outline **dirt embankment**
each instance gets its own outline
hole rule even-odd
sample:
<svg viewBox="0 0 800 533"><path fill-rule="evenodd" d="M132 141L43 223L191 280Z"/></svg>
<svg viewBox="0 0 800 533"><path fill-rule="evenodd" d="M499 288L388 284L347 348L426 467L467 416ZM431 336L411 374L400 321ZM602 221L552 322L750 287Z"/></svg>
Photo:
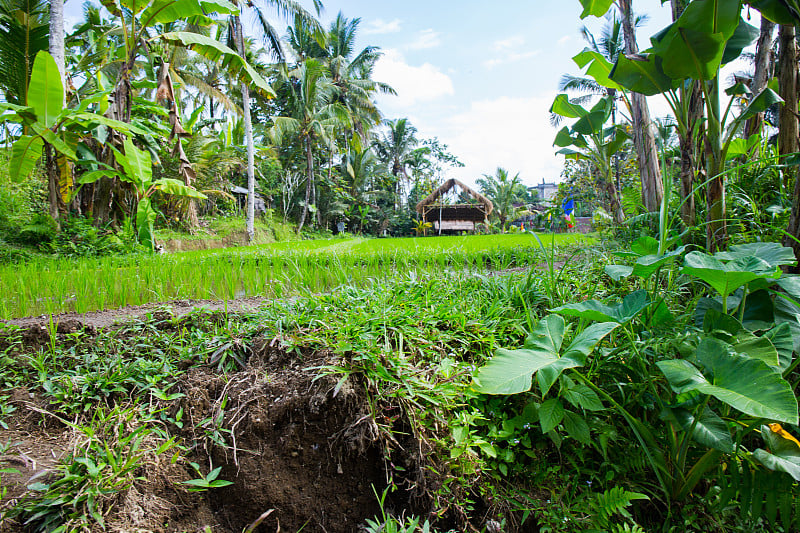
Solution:
<svg viewBox="0 0 800 533"><path fill-rule="evenodd" d="M171 462L172 452L151 457L137 468L132 486L103 500L107 532L157 532L206 531L240 533L264 516L263 521L251 531L299 531L336 533L355 532L365 519L381 515L377 498L391 480L400 487L387 501L388 510L427 514L430 504L423 495L406 490L421 480L409 478L422 471L423 451L406 428L391 427L395 424L406 424L399 408L381 400L368 402L362 385L319 374L318 367L340 362L329 352L295 353L276 348L269 339L253 339L238 358L246 358L245 366L226 375L207 365L190 368L169 391L184 397L163 404L168 432L179 436L187 459ZM3 521L2 513L30 494L25 487L34 482L55 480L56 464L85 445L85 436L62 420L78 421L80 417L49 412L57 408L39 393L15 388L9 401L17 410L7 419L9 430L0 430L0 442L11 444L0 457L0 468L14 468L17 473L3 474L2 483L10 490L0 506L0 531L27 531L17 519ZM192 493L184 482L199 477L188 465L192 460L206 472L221 465L220 479L234 482L230 486ZM176 419L182 410L182 428L168 422ZM140 403L154 402L153 398L140 398ZM391 411L391 419L381 415Z"/></svg>

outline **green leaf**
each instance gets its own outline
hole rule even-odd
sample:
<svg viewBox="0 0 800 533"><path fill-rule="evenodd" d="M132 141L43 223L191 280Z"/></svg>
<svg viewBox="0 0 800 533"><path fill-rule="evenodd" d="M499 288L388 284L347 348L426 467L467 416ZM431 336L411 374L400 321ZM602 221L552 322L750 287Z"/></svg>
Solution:
<svg viewBox="0 0 800 533"><path fill-rule="evenodd" d="M586 47L584 50L572 58L575 63L582 69L588 65L588 69L586 70L586 74L593 78L601 86L612 89L621 90L621 86L609 78L614 65L608 61L603 55L596 51Z"/></svg>
<svg viewBox="0 0 800 533"><path fill-rule="evenodd" d="M543 433L548 433L558 426L564 418L565 411L559 399L555 398L544 401L539 409L539 419Z"/></svg>
<svg viewBox="0 0 800 533"><path fill-rule="evenodd" d="M53 127L64 106L64 88L60 73L54 59L47 51L40 51L36 56L31 74L27 98L27 105L33 108L38 120L47 128Z"/></svg>
<svg viewBox="0 0 800 533"><path fill-rule="evenodd" d="M207 1L198 2L197 0L154 0L150 6L142 13L141 18L142 22L149 26L157 23L161 24L174 22L188 17L207 14L212 12L216 12L220 14L238 14L239 10L231 3L223 0Z"/></svg>
<svg viewBox="0 0 800 533"><path fill-rule="evenodd" d="M573 405L578 408L584 409L588 411L600 411L604 409L604 407L598 395L589 387L581 384L582 385L576 385L568 389L564 392L563 397Z"/></svg>
<svg viewBox="0 0 800 533"><path fill-rule="evenodd" d="M778 352L779 368L783 372L790 366L793 359L793 348L794 342L791 328L788 323L781 323L764 333L764 337L770 340L772 344Z"/></svg>
<svg viewBox="0 0 800 533"><path fill-rule="evenodd" d="M723 65L728 63L734 60L740 56L744 48L750 46L758 37L760 33L759 29L747 23L744 19L740 17L739 22L733 34L726 43L722 60Z"/></svg>
<svg viewBox="0 0 800 533"><path fill-rule="evenodd" d="M654 255L646 255L638 258L635 263L632 272L633 274L644 279L649 279L658 269L671 262L683 253L685 246L680 247L663 255L652 254Z"/></svg>
<svg viewBox="0 0 800 533"><path fill-rule="evenodd" d="M130 138L124 139L125 154L120 158L117 151L117 160L123 168L126 175L137 187L142 194L150 186L152 179L152 163L150 153L135 146Z"/></svg>
<svg viewBox="0 0 800 533"><path fill-rule="evenodd" d="M608 321L615 322L619 324L625 324L631 320L644 310L650 303L649 296L645 290L639 290L624 297L621 303L611 306L604 304L597 300L591 300L584 302L573 304L568 304L551 310L551 312L564 315L577 317L594 321Z"/></svg>
<svg viewBox="0 0 800 533"><path fill-rule="evenodd" d="M749 0L745 2L761 12L762 16L777 24L794 25L800 23L800 3L796 0Z"/></svg>
<svg viewBox="0 0 800 533"><path fill-rule="evenodd" d="M22 135L13 144L11 150L11 158L9 164L9 175L14 182L20 182L27 178L33 170L38 160L41 159L44 142L40 136Z"/></svg>
<svg viewBox="0 0 800 533"><path fill-rule="evenodd" d="M793 250L778 243L758 242L731 246L728 252L718 252L713 256L719 259L725 261L729 260L742 259L753 256L758 258L767 263L770 267L774 267L782 265L794 265L796 261Z"/></svg>
<svg viewBox="0 0 800 533"><path fill-rule="evenodd" d="M706 407L702 414L695 423L695 417L690 411L683 409L672 409L671 414L679 425L685 431L689 431L694 426L692 437L695 441L702 445L719 450L725 453L733 453L734 449L733 442L728 428L725 422L715 413L710 408Z"/></svg>
<svg viewBox="0 0 800 533"><path fill-rule="evenodd" d="M73 160L77 159L77 156L74 150L51 130L43 127L40 123L36 122L36 123L31 124L31 129L41 137L46 142L53 146L57 151Z"/></svg>
<svg viewBox="0 0 800 533"><path fill-rule="evenodd" d="M259 74L242 58L233 50L220 42L204 35L190 32L171 32L160 35L163 40L174 42L178 42L213 62L219 62L224 61L229 71L239 75L244 80L253 84L269 97L274 97L275 93L263 77Z"/></svg>
<svg viewBox="0 0 800 533"><path fill-rule="evenodd" d="M789 383L784 380L763 361L732 353L729 346L716 339L704 339L697 348L696 357L712 376L711 382L687 360L669 360L656 363L676 393L681 393L695 390L701 393L711 395L735 409L752 416L796 424L798 420L797 400Z"/></svg>
<svg viewBox="0 0 800 533"><path fill-rule="evenodd" d="M768 338L756 336L748 332L740 332L730 343L734 351L740 354L763 361L778 370L779 364L779 355L777 350Z"/></svg>
<svg viewBox="0 0 800 533"><path fill-rule="evenodd" d="M550 112L567 118L580 118L590 114L587 110L578 104L570 102L568 95L564 93L557 95L551 107Z"/></svg>
<svg viewBox="0 0 800 533"><path fill-rule="evenodd" d="M137 208L136 222L139 241L153 251L155 246L153 234L153 228L157 213L153 208L149 198L141 198Z"/></svg>
<svg viewBox="0 0 800 533"><path fill-rule="evenodd" d="M626 278L631 275L633 271L633 267L625 265L606 265L604 268L605 273L610 277L616 281L618 281L623 278Z"/></svg>
<svg viewBox="0 0 800 533"><path fill-rule="evenodd" d="M590 444L590 433L588 425L583 417L576 413L569 411L565 411L563 420L564 424L564 428L569 436L586 445Z"/></svg>
<svg viewBox="0 0 800 533"><path fill-rule="evenodd" d="M615 329L619 324L610 322L592 324L578 335L564 352L562 356L556 358L549 364L539 369L536 376L540 392L544 396L549 390L564 370L584 366L588 356L605 336Z"/></svg>
<svg viewBox="0 0 800 533"><path fill-rule="evenodd" d="M80 184L87 184L94 183L99 180L103 178L119 177L118 173L110 170L104 169L99 170L91 171L84 174L79 177L78 182Z"/></svg>
<svg viewBox="0 0 800 533"><path fill-rule="evenodd" d="M784 437L778 433L771 430L769 426L764 425L761 428L762 437L769 448L769 452L762 449L758 449L753 452L753 456L761 463L770 470L788 473L797 481L800 481L800 447L793 441Z"/></svg>
<svg viewBox="0 0 800 533"><path fill-rule="evenodd" d="M548 315L540 321L526 340L524 348L516 350L500 349L486 365L479 369L475 377L477 391L486 394L516 394L530 389L532 376L539 371L537 378L543 394L547 392L558 377L565 369L578 367L584 364L587 356L594 348L618 324L594 324L579 334L565 351L563 356L559 356L564 334L564 319L557 315Z"/></svg>
<svg viewBox="0 0 800 533"><path fill-rule="evenodd" d="M740 287L756 279L763 278L778 278L782 275L779 267L770 267L770 264L756 257L748 256L735 259L727 263L723 263L718 259L707 254L699 252L692 252L686 255L682 271L695 276L707 283L722 296L727 296Z"/></svg>
<svg viewBox="0 0 800 533"><path fill-rule="evenodd" d="M206 199L207 196L193 188L187 186L183 183L175 179L163 178L154 182L153 185L156 189L168 194L185 197L189 197L199 199Z"/></svg>
<svg viewBox="0 0 800 533"><path fill-rule="evenodd" d="M644 54L628 55L620 54L610 74L610 79L629 90L649 96L664 93L677 86L678 82L664 73L662 58L652 53L642 53Z"/></svg>
<svg viewBox="0 0 800 533"><path fill-rule="evenodd" d="M583 11L580 18L583 19L589 16L602 17L608 12L614 0L580 0L580 2L583 7Z"/></svg>

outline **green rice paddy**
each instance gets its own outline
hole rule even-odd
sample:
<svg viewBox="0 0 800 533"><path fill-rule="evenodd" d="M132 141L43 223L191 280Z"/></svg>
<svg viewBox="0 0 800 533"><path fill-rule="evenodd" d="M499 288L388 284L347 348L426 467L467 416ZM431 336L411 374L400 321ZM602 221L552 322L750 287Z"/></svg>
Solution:
<svg viewBox="0 0 800 533"><path fill-rule="evenodd" d="M99 259L42 259L19 265L10 265L0 268L0 318L7 319L33 315L73 312L81 313L179 299L207 299L228 300L257 296L280 298L304 293L324 292L346 285L363 286L379 279L418 277L445 271L475 271L496 270L539 263L542 259L539 243L531 233L520 234L372 239L354 238L283 242L259 246L210 250L162 255L113 256ZM575 233L541 237L545 244L563 245L592 241L592 237Z"/></svg>

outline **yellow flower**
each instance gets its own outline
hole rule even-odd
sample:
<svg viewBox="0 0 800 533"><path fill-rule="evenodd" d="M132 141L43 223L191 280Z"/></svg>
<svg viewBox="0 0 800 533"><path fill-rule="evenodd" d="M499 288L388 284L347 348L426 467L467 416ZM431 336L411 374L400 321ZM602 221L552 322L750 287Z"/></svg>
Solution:
<svg viewBox="0 0 800 533"><path fill-rule="evenodd" d="M787 431L783 429L781 425L777 423L770 423L769 426L770 430L785 439L794 442L800 448L800 441L799 441Z"/></svg>

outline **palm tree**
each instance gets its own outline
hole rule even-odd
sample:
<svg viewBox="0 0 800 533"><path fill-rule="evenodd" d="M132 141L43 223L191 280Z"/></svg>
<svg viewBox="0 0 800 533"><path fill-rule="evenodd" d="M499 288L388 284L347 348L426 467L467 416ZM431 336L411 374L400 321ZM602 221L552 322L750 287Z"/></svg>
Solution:
<svg viewBox="0 0 800 533"><path fill-rule="evenodd" d="M395 177L397 190L398 205L402 204L402 181L410 181L407 169L415 160L415 150L419 142L416 137L417 129L409 123L406 118L385 121L388 130L379 136L374 142L374 147L379 159L391 167L391 174Z"/></svg>
<svg viewBox="0 0 800 533"><path fill-rule="evenodd" d="M302 213L297 229L298 235L304 226L310 205L315 204L312 194L314 187L314 151L318 140L328 147L332 144L332 136L337 128L350 126L348 111L340 104L335 102L336 88L325 75L326 71L324 64L315 59L306 59L295 69L289 72L283 67L279 83L288 96L286 115L273 117L274 123L272 130L273 140L280 145L288 135L294 135L301 143L305 157L306 175L306 187Z"/></svg>
<svg viewBox="0 0 800 533"><path fill-rule="evenodd" d="M515 219L519 209L514 205L522 200L528 192L522 183L518 173L511 178L507 170L498 166L494 175L486 174L475 181L480 188L480 192L486 196L491 200L494 207L493 213L499 220L503 232L505 232L507 221Z"/></svg>
<svg viewBox="0 0 800 533"><path fill-rule="evenodd" d="M0 0L0 88L3 92L7 102L23 105L27 103L27 90L35 56L39 51L48 50L49 44L49 14L48 3L42 0Z"/></svg>
<svg viewBox="0 0 800 533"><path fill-rule="evenodd" d="M247 147L247 173L248 195L246 217L246 229L250 242L254 237L254 208L255 192L254 149L253 132L250 108L250 97L248 84L243 81L241 85L242 106ZM306 24L312 27L318 27L316 20L294 0L266 0L265 4L275 9L284 17L292 16ZM272 52L279 59L283 59L283 54L277 34L266 18L262 9L252 2L248 1L247 5L253 7L256 13L262 29L265 42L269 43ZM237 51L242 58L246 57L245 51L243 30L239 13L231 16L231 28ZM314 0L315 8L318 14L322 7L321 0Z"/></svg>

